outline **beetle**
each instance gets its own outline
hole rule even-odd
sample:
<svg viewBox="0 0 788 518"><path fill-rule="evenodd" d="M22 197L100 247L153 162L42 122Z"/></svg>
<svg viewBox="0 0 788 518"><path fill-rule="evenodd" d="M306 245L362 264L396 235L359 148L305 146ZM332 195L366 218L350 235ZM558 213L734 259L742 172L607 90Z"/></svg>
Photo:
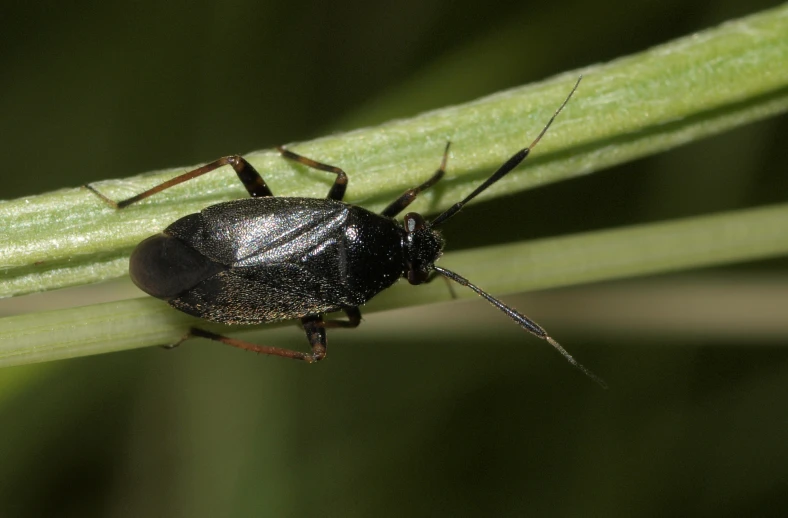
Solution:
<svg viewBox="0 0 788 518"><path fill-rule="evenodd" d="M445 244L436 228L451 218L467 203L519 165L535 147L578 88L582 75L534 141L512 156L470 194L430 221L414 211L406 214L402 225L394 219L424 191L437 183L444 176L450 147L447 143L439 169L425 182L403 193L379 214L342 201L349 180L344 170L306 157L281 147L277 148L284 158L337 176L326 198L275 197L259 173L239 155L224 157L160 184L133 197L115 202L90 185L85 186L113 208L121 209L171 187L223 167L231 166L251 197L220 203L175 221L162 232L141 242L130 256L130 279L147 294L166 301L175 309L209 321L227 324L256 324L299 318L311 347L310 353L250 343L192 327L187 336L203 337L254 352L317 363L326 356L326 328L356 328L361 322L360 306L404 276L413 285L425 283L438 274L476 292L527 331L551 344L572 364L601 385L605 383L577 361L538 324L455 273L436 265ZM326 320L323 315L343 310L348 320Z"/></svg>

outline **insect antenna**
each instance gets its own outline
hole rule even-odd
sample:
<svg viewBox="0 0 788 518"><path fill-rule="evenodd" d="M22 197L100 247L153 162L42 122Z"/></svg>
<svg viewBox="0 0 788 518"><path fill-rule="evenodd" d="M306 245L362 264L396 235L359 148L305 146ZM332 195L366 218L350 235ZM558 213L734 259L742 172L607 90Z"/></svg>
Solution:
<svg viewBox="0 0 788 518"><path fill-rule="evenodd" d="M461 210L463 206L514 169L528 156L530 152L540 141L559 114L564 108L577 89L582 78L581 74L568 95L552 116L539 134L529 146L519 151L511 157L495 172L469 195L461 201L456 203L433 220L429 226L436 226L441 224Z"/></svg>
<svg viewBox="0 0 788 518"><path fill-rule="evenodd" d="M449 270L437 266L433 266L436 271L447 278L461 285L468 287L504 313L521 327L532 334L546 341L553 347L572 365L581 371L587 376L603 388L607 388L606 383L599 377L579 362L571 355L540 326L526 316L520 313L471 283L463 277Z"/></svg>

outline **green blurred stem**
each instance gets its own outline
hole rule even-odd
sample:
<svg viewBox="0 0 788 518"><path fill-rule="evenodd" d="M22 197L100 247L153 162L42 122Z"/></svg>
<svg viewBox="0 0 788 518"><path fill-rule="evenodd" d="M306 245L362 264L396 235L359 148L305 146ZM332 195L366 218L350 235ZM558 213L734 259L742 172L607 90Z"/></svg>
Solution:
<svg viewBox="0 0 788 518"><path fill-rule="evenodd" d="M461 198L514 152L532 140L568 92L579 73L585 76L578 92L525 164L479 198L488 198L596 171L608 166L653 153L785 111L788 106L788 6L782 6L612 62L567 73L543 82L507 91L463 105L441 109L412 118L292 146L301 153L344 168L351 175L347 201L378 210L405 189L420 183L438 166L446 140L453 142L447 178L415 203L412 210L435 213ZM73 189L0 203L0 219L5 227L0 239L0 297L100 281L125 274L128 254L134 245L179 217L213 203L246 195L237 179L229 171L209 175L177 187L120 212L111 210L84 189ZM271 150L247 154L278 195L325 197L332 176L289 164ZM181 168L122 180L102 182L98 187L115 200L133 195L188 168Z"/></svg>
<svg viewBox="0 0 788 518"><path fill-rule="evenodd" d="M781 205L655 224L528 242L523 242L447 254L441 261L441 265L464 275L491 292L499 295L538 288L544 288L734 262L788 254L788 203ZM177 342L192 324L226 333L245 328L209 325L171 309L163 302L150 297L0 319L0 366L16 365ZM415 288L401 281L364 308L364 312L450 300L445 284L437 282ZM474 297L472 291L457 287L459 297Z"/></svg>

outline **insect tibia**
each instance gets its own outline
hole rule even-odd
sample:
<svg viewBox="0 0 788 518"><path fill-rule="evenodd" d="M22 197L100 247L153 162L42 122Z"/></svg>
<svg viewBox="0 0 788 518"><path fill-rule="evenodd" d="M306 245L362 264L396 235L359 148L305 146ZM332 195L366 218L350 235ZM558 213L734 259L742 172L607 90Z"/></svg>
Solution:
<svg viewBox="0 0 788 518"><path fill-rule="evenodd" d="M87 184L82 187L90 191L98 197L105 203L111 207L115 209L120 208L117 202L109 198L97 190L90 184Z"/></svg>

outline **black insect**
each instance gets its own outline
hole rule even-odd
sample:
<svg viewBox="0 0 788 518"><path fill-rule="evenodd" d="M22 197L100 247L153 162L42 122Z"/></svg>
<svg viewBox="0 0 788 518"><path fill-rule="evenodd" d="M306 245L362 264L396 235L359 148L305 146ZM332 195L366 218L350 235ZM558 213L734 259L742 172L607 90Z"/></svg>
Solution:
<svg viewBox="0 0 788 518"><path fill-rule="evenodd" d="M547 341L571 363L600 384L601 380L580 364L536 323L477 287L461 276L434 264L443 251L444 241L436 228L456 214L467 203L520 164L539 141L576 90L580 79L531 145L517 152L468 196L429 222L418 213L406 213L403 225L392 219L414 201L419 193L435 184L444 176L449 147L448 143L439 169L425 183L402 194L379 214L342 202L348 181L345 171L278 147L283 157L315 169L337 175L326 199L275 197L261 176L245 159L237 155L225 157L177 177L130 198L115 203L89 185L85 186L110 205L119 210L161 191L230 164L252 198L215 204L176 221L159 234L148 238L138 245L130 257L130 275L135 284L146 293L164 300L178 310L214 322L229 324L256 324L299 318L312 348L310 353L254 344L192 327L188 336L204 337L246 350L313 362L326 356L326 328L357 327L361 319L359 307L404 276L413 285L427 282L435 272L471 289L505 313L527 331ZM324 314L344 310L348 320L324 320Z"/></svg>

